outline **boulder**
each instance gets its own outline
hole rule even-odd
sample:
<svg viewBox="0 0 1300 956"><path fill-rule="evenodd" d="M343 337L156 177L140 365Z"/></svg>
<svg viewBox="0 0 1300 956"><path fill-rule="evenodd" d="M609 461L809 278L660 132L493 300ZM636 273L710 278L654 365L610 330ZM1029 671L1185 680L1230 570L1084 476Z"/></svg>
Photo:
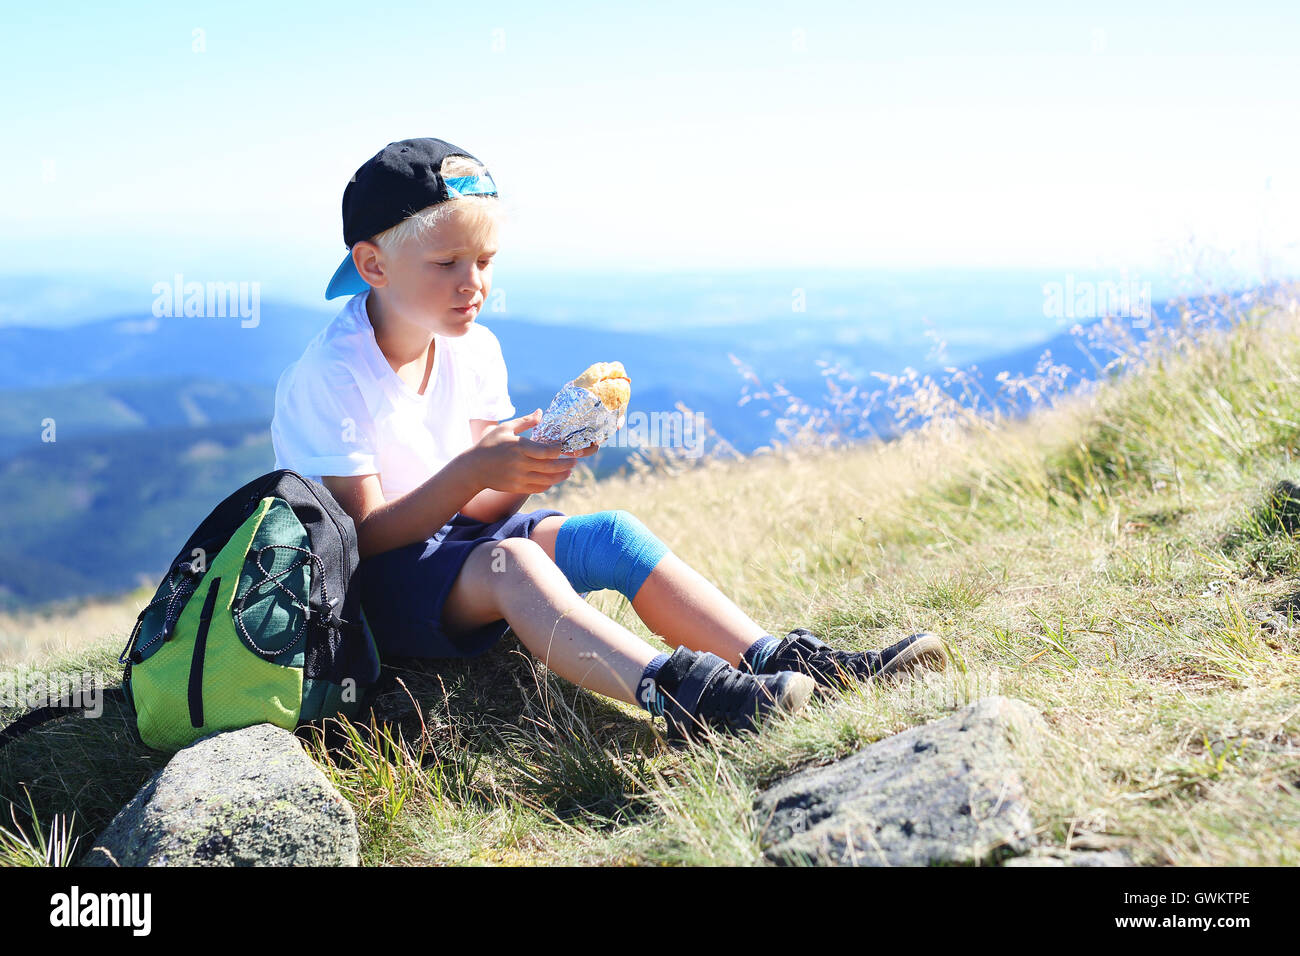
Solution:
<svg viewBox="0 0 1300 956"><path fill-rule="evenodd" d="M80 864L94 866L358 865L360 843L353 810L307 755L299 738L287 731L267 723L206 736L178 752L164 768L155 773L107 827Z"/></svg>
<svg viewBox="0 0 1300 956"><path fill-rule="evenodd" d="M999 696L981 699L948 717L888 737L830 765L803 770L774 784L759 796L756 807L766 859L777 864L884 866L942 864L965 865L989 864L1030 850L1033 843L1033 828L1017 764L1036 753L1047 725L1036 711L1021 701Z"/></svg>

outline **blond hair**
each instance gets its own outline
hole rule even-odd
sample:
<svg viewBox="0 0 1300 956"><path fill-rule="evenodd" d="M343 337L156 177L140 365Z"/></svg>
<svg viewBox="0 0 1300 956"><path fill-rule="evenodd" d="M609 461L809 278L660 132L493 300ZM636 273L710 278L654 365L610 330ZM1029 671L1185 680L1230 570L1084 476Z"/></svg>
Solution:
<svg viewBox="0 0 1300 956"><path fill-rule="evenodd" d="M401 222L369 239L384 251L399 248L409 242L423 240L445 219L458 215L468 217L472 240L483 244L505 217L505 211L498 196L466 195L429 206L409 216ZM439 171L443 177L480 176L487 172L484 166L465 156L452 155L444 158Z"/></svg>

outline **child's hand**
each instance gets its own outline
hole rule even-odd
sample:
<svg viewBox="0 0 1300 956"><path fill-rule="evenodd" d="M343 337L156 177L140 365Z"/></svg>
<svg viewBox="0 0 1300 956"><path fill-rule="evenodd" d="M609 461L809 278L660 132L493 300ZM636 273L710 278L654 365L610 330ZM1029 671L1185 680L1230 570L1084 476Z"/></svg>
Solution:
<svg viewBox="0 0 1300 956"><path fill-rule="evenodd" d="M542 419L542 410L538 409L527 416L503 422L486 430L469 454L476 465L479 482L483 487L509 494L531 494L542 493L569 477L577 457L585 457L596 449L595 445L572 455L563 455L561 444L546 445L519 437L519 433L535 427ZM561 461L561 456L570 460Z"/></svg>
<svg viewBox="0 0 1300 956"><path fill-rule="evenodd" d="M567 457L580 458L592 456L598 451L600 446L595 442L585 448L572 452L566 452L562 453L561 457Z"/></svg>

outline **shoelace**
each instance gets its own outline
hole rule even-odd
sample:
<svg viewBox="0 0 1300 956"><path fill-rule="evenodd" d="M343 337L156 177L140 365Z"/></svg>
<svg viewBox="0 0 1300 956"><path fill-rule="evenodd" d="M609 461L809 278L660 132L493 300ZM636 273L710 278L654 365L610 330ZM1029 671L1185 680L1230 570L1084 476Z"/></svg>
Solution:
<svg viewBox="0 0 1300 956"><path fill-rule="evenodd" d="M826 655L837 665L852 673L862 673L864 664L868 675L878 672L881 668L880 656L878 652L869 651L861 652L833 651Z"/></svg>
<svg viewBox="0 0 1300 956"><path fill-rule="evenodd" d="M871 651L857 652L822 649L813 650L796 645L789 649L791 656L796 656L804 662L804 666L819 671L829 677L840 678L844 675L870 676L879 672L882 666L879 653Z"/></svg>

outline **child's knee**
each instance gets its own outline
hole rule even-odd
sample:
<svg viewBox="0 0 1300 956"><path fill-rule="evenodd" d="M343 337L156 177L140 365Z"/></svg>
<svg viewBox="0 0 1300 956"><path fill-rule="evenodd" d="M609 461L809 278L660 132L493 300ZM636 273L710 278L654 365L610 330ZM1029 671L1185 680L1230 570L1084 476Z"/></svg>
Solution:
<svg viewBox="0 0 1300 956"><path fill-rule="evenodd" d="M542 546L526 537L514 537L500 540L484 547L487 553L486 571L499 580L509 577L534 577L550 560Z"/></svg>
<svg viewBox="0 0 1300 956"><path fill-rule="evenodd" d="M560 527L555 544L556 564L569 580L575 591L583 592L609 588L618 591L630 599L634 597L650 573L670 551L635 515L625 510L619 509L568 517Z"/></svg>

